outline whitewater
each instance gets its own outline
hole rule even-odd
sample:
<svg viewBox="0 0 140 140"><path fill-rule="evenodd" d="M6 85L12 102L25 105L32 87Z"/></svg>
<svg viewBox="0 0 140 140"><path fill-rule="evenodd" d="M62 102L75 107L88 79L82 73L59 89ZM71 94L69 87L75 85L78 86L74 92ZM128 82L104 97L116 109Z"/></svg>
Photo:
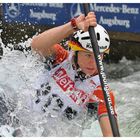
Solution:
<svg viewBox="0 0 140 140"><path fill-rule="evenodd" d="M84 136L89 137L93 137L102 136L102 134L98 122L93 120L90 117L89 119L83 114L76 120L70 121L60 118L54 114L50 115L51 114L43 115L39 114L35 112L31 111L28 105L29 101L28 99L35 97L35 91L33 87L34 83L37 79L44 69L45 65L40 57L36 54L31 51L27 51L25 50L21 51L11 49L15 46L12 44L8 44L7 47L3 44L0 38L0 45L3 49L3 55L0 61L0 136L25 136L29 137L34 136L78 136L82 137ZM121 136L129 136L133 137L140 136L140 110L139 106L140 98L140 60L138 59L134 61L127 60L124 56L123 58L119 63L115 64L105 64L106 71L108 83L115 94L116 104L116 108L118 116L118 120ZM17 46L21 46L23 48L29 48L32 39L30 37L27 41L17 44Z"/></svg>

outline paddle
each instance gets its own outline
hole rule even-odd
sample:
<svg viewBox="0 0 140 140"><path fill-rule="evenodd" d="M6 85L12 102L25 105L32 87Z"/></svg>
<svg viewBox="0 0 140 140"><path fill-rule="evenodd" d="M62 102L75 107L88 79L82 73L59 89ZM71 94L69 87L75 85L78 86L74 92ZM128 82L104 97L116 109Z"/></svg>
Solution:
<svg viewBox="0 0 140 140"><path fill-rule="evenodd" d="M89 27L89 31L92 47L96 62L98 71L99 71L99 76L101 84L102 90L103 90L104 98L106 105L109 118L111 127L112 128L112 132L114 137L118 137L120 136L118 127L116 118L115 117L115 112L114 112L111 100L109 93L108 84L107 85L106 75L104 71L104 69L101 57L99 51L99 49L95 33L94 28L95 27ZM90 12L89 5L88 3L84 3L83 5L85 14L86 15Z"/></svg>

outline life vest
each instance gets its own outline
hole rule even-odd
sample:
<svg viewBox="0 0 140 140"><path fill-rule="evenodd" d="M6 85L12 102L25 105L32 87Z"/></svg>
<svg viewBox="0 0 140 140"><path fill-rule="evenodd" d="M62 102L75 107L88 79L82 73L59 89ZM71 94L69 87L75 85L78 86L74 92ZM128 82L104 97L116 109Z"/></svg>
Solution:
<svg viewBox="0 0 140 140"><path fill-rule="evenodd" d="M37 91L36 96L33 102L33 109L40 112L50 112L50 110L54 110L58 112L58 114L71 114L70 117L71 115L70 119L75 113L75 117L79 112L87 110L86 109L86 105L89 99L89 97L93 92L96 88L96 87L100 85L99 76L97 75L82 81L80 80L75 81L75 77L76 71L73 69L71 61L72 57L72 53L68 58L59 65L51 70L52 71L47 71L45 72L40 76L38 81L37 81L35 86Z"/></svg>

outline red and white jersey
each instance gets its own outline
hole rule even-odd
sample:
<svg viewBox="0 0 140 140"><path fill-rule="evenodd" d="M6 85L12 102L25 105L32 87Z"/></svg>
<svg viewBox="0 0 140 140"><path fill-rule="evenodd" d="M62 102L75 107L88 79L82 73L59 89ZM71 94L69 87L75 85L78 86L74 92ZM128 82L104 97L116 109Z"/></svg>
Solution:
<svg viewBox="0 0 140 140"><path fill-rule="evenodd" d="M104 101L102 90L100 86L99 76L97 75L82 81L80 80L76 80L75 82L75 77L76 71L73 69L71 61L72 57L72 53L68 56L64 49L63 50L59 52L62 52L56 56L57 58L57 62L55 62L60 64L54 68L50 71L47 71L40 76L35 86L37 91L37 93L36 97L33 102L33 109L40 112L46 112L55 111L60 115L64 115L70 119L74 118L79 112L82 112L87 111L87 106L86 106L88 102L94 102L98 104L97 111L97 113L99 117L102 115L107 113L106 107ZM114 108L115 103L113 94L110 90L111 101L112 99L113 106ZM61 60L58 56L60 55L62 59ZM59 45L57 45L57 50L59 47ZM60 45L60 49L62 49L61 46ZM63 55L64 52L65 58ZM94 97L91 99L89 98Z"/></svg>

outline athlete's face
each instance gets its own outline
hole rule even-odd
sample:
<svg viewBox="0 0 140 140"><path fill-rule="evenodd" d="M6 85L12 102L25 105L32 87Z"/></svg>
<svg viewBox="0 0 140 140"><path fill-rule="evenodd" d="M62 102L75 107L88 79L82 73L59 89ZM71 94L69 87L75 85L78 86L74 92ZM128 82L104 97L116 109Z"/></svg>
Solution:
<svg viewBox="0 0 140 140"><path fill-rule="evenodd" d="M94 75L98 74L97 66L96 65L95 58L93 53L88 51L79 51L78 54L78 64L84 73L90 75Z"/></svg>

